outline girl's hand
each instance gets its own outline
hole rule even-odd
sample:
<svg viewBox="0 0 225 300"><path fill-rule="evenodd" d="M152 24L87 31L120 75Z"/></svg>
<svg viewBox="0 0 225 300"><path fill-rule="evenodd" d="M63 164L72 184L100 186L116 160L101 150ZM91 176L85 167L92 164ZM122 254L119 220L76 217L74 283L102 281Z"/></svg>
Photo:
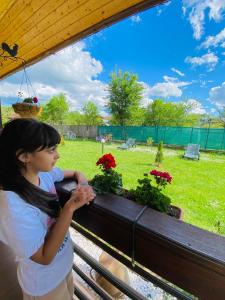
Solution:
<svg viewBox="0 0 225 300"><path fill-rule="evenodd" d="M73 191L70 198L65 205L66 209L69 209L70 212L73 212L84 205L85 204L89 204L89 202L93 200L95 197L96 196L91 186L87 185L79 185L79 183L75 191Z"/></svg>
<svg viewBox="0 0 225 300"><path fill-rule="evenodd" d="M82 184L80 185L87 183L88 183L88 181L84 174L78 171L75 171L74 173L76 181L79 183L77 184Z"/></svg>

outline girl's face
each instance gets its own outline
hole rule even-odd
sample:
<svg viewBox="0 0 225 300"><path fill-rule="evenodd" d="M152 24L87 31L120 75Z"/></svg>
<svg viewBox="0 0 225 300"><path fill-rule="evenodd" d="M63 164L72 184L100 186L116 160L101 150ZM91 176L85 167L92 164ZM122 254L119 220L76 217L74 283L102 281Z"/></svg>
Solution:
<svg viewBox="0 0 225 300"><path fill-rule="evenodd" d="M57 145L47 148L44 149L40 151L36 151L32 153L29 153L29 160L27 166L28 167L34 171L37 172L41 171L44 172L50 171L54 166L56 162L59 158L59 155L57 151Z"/></svg>

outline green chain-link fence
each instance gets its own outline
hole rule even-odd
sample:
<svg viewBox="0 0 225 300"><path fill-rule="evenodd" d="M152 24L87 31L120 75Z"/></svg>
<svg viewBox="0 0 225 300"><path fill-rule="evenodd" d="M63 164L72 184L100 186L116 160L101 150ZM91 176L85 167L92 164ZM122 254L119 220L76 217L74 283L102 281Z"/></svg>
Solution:
<svg viewBox="0 0 225 300"><path fill-rule="evenodd" d="M170 127L152 126L154 127L146 126L98 126L98 135L112 134L113 140L126 140L129 138L135 138L137 142L142 142L146 143L146 141L150 136L153 140L153 143L157 143L161 141L168 145L186 146L189 143L200 144L201 149L206 149L225 150L225 128L202 128L180 127Z"/></svg>

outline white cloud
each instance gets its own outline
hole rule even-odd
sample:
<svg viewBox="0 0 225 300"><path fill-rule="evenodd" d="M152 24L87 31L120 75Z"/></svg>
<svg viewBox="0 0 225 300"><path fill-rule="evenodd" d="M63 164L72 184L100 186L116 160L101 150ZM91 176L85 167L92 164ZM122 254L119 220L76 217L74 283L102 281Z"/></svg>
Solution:
<svg viewBox="0 0 225 300"><path fill-rule="evenodd" d="M145 85L146 93L148 97L162 97L164 98L172 96L175 97L179 97L182 95L182 91L181 87L184 87L189 85L193 83L189 82L178 81L177 78L171 77L165 75L163 78L164 78L164 82L161 82L157 83L153 86L152 87L146 84Z"/></svg>
<svg viewBox="0 0 225 300"><path fill-rule="evenodd" d="M58 89L52 86L39 83L35 83L34 86L35 90L38 91L38 95L42 98L46 98L51 97L57 94L62 93L67 94L67 91L62 89Z"/></svg>
<svg viewBox="0 0 225 300"><path fill-rule="evenodd" d="M199 81L201 89L202 88L207 88L208 83L211 83L215 81L211 80L205 80L200 78ZM197 80L196 82L198 82Z"/></svg>
<svg viewBox="0 0 225 300"><path fill-rule="evenodd" d="M171 82L162 83L158 83L151 88L150 89L150 96L167 97L171 96L178 97L182 95L182 91L178 86Z"/></svg>
<svg viewBox="0 0 225 300"><path fill-rule="evenodd" d="M153 100L153 99L147 97L143 97L143 99L141 101L140 106L144 108L145 108L154 101Z"/></svg>
<svg viewBox="0 0 225 300"><path fill-rule="evenodd" d="M213 47L218 47L216 46L221 45L222 47L223 43L225 46L225 27L224 29L220 31L217 35L213 36L208 36L205 40L201 45L200 47L206 48Z"/></svg>
<svg viewBox="0 0 225 300"><path fill-rule="evenodd" d="M177 78L168 76L166 75L163 76L164 81L169 82L173 82L177 81Z"/></svg>
<svg viewBox="0 0 225 300"><path fill-rule="evenodd" d="M20 84L14 84L9 82L3 81L1 81L0 86L0 97L16 97L18 96L18 92L20 89ZM27 93L25 91L24 96L27 97Z"/></svg>
<svg viewBox="0 0 225 300"><path fill-rule="evenodd" d="M225 56L225 52L220 53Z"/></svg>
<svg viewBox="0 0 225 300"><path fill-rule="evenodd" d="M140 16L138 15L135 15L131 16L131 19L132 23L140 23L142 20Z"/></svg>
<svg viewBox="0 0 225 300"><path fill-rule="evenodd" d="M183 11L184 15L188 14L188 18L193 28L194 34L194 38L199 40L202 36L204 32L204 28L205 18L207 13L210 20L213 20L218 22L222 20L223 14L225 10L225 1L223 0L183 0Z"/></svg>
<svg viewBox="0 0 225 300"><path fill-rule="evenodd" d="M69 103L71 109L79 109L86 101L93 101L99 108L104 107L105 101L107 94L107 85L96 78L102 72L103 68L101 62L94 59L88 51L85 51L85 45L82 41L76 44L34 65L28 69L28 73L38 97L43 101L47 100L52 96L62 92L67 96ZM0 84L0 96L8 94L16 96L19 89L17 84L10 82L10 77Z"/></svg>
<svg viewBox="0 0 225 300"><path fill-rule="evenodd" d="M200 87L205 88L207 83L207 81L205 80L200 80Z"/></svg>
<svg viewBox="0 0 225 300"><path fill-rule="evenodd" d="M183 77L184 76L186 75L179 70L173 67L172 66L171 70L179 75Z"/></svg>
<svg viewBox="0 0 225 300"><path fill-rule="evenodd" d="M215 104L219 106L224 106L225 104L225 82L224 82L220 85L222 86L217 86L210 89L209 94L210 101Z"/></svg>
<svg viewBox="0 0 225 300"><path fill-rule="evenodd" d="M186 103L189 106L191 106L191 108L189 112L195 114L205 114L206 112L205 108L203 107L202 103L195 99L188 99Z"/></svg>
<svg viewBox="0 0 225 300"><path fill-rule="evenodd" d="M153 102L153 99L149 98L149 90L150 88L148 84L144 82L140 82L140 85L141 83L143 87L144 87L142 95L143 97L141 101L140 105L145 108L146 107L151 103Z"/></svg>
<svg viewBox="0 0 225 300"><path fill-rule="evenodd" d="M185 62L190 64L194 67L203 65L207 65L210 71L213 70L218 62L219 59L218 58L215 54L211 52L199 57L191 57L189 56L185 58Z"/></svg>

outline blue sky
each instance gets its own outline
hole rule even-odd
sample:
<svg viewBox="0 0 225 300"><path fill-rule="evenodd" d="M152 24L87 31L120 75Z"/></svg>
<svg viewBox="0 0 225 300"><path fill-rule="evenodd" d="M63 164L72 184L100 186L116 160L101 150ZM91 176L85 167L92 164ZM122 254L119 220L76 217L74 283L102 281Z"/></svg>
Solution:
<svg viewBox="0 0 225 300"><path fill-rule="evenodd" d="M73 110L79 110L84 103L90 100L95 102L103 114L107 95L107 85L109 81L109 73L115 70L129 71L138 74L138 80L144 85L143 103L144 107L153 100L157 98L175 102L186 101L193 104L193 112L215 114L217 108L225 105L225 0L174 0L119 22L96 34L91 36L44 60L29 68L28 73L38 97L42 103L59 92L65 93ZM0 82L0 95L4 105L15 101L22 77L20 72ZM26 97L25 87L21 88Z"/></svg>

